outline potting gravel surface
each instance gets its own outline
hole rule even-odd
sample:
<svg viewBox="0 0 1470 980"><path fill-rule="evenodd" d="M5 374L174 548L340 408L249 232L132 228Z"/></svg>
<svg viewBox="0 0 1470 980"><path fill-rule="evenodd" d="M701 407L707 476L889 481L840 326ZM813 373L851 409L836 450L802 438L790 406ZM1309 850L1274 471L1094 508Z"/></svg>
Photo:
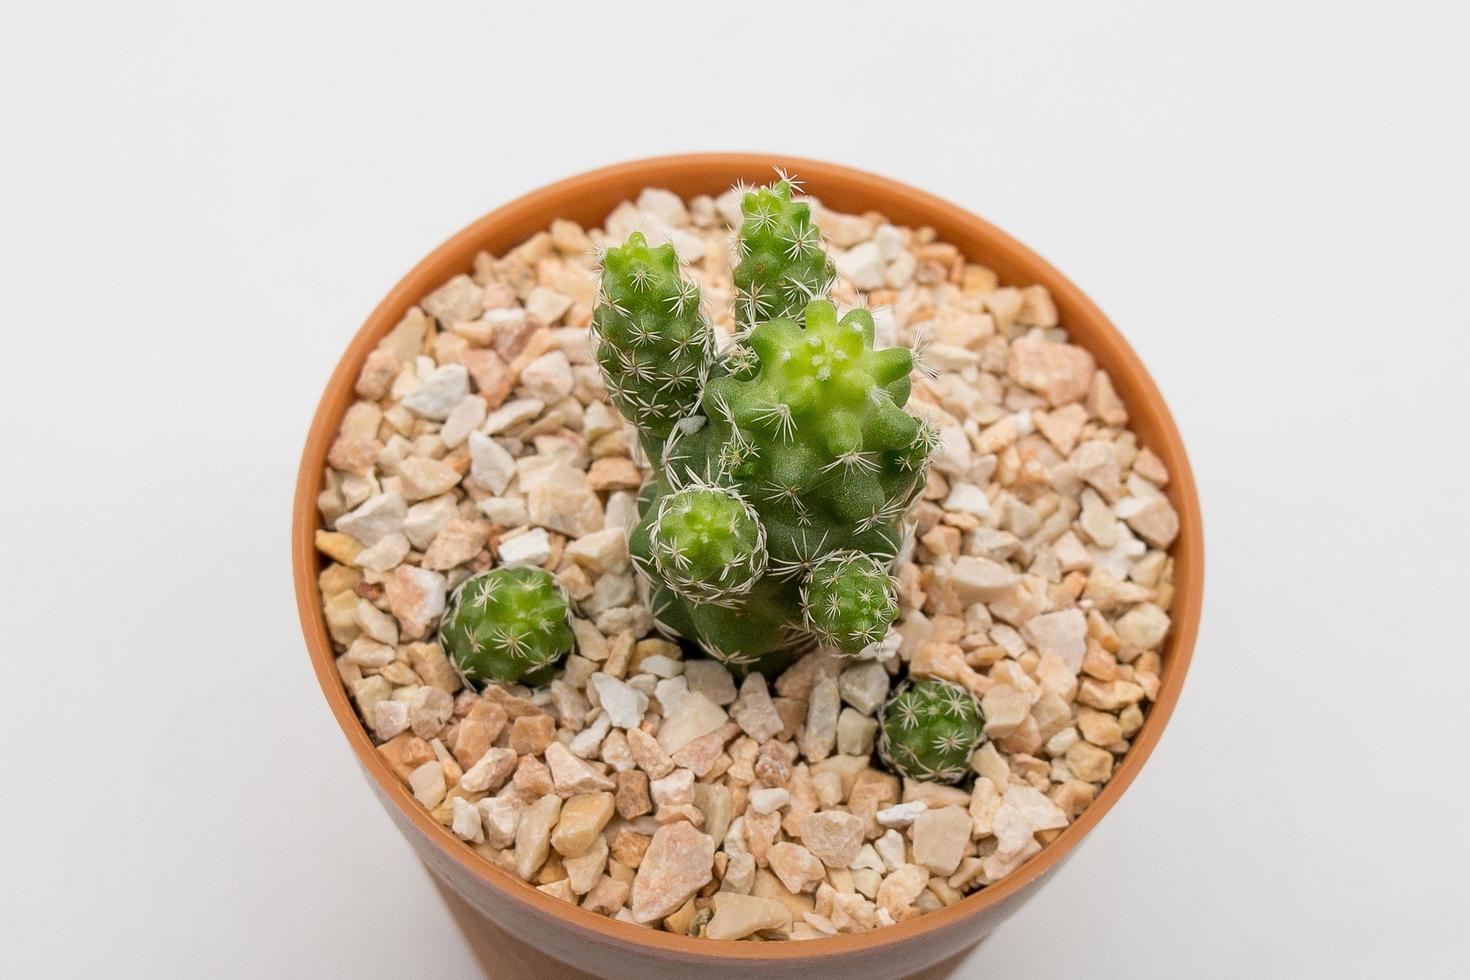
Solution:
<svg viewBox="0 0 1470 980"><path fill-rule="evenodd" d="M478 855L549 895L625 922L718 939L806 939L877 928L943 907L1013 872L1089 806L1134 736L1159 685L1160 649L1169 628L1177 515L1163 494L1167 469L1127 428L1128 412L1087 350L1069 344L1044 287L1006 285L926 230L813 208L841 276L834 299L875 309L878 347L920 343L933 378L916 374L910 408L938 425L942 441L896 568L902 617L889 637L854 660L818 649L769 682L757 673L741 679L659 635L631 568L625 540L644 473L632 434L606 399L588 340L597 277L595 247L621 243L632 229L674 245L722 338L730 335L732 222L740 220L737 193L689 200L653 188L614 209L600 231L559 220L500 259L481 253L473 268L425 296L367 358L328 460L316 544L328 563L318 578L340 675L380 753L427 810ZM448 591L475 572L515 564L551 570L573 598L576 648L546 687L491 684L481 693L466 685L434 638ZM880 768L873 753L880 705L903 672L957 681L982 701L988 739L972 756L973 779L958 787L904 780Z"/></svg>

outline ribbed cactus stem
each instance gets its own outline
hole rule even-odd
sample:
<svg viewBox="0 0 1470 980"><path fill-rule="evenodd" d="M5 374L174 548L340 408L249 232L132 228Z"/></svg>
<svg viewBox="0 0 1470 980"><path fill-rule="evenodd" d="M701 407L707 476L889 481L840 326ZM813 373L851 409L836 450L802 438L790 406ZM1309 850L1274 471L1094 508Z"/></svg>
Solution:
<svg viewBox="0 0 1470 980"><path fill-rule="evenodd" d="M625 245L609 249L603 257L600 300L594 311L592 327L596 340L596 354L610 398L624 416L637 426L652 457L675 423L696 409L714 352L713 331L701 311L699 288L681 276L673 245L650 247L642 234L634 232Z"/></svg>
<svg viewBox="0 0 1470 980"><path fill-rule="evenodd" d="M851 551L827 555L816 563L808 575L802 589L802 604L808 628L824 643L848 654L855 654L883 638L898 615L896 585L885 564L870 556Z"/></svg>
<svg viewBox="0 0 1470 980"><path fill-rule="evenodd" d="M567 595L554 577L540 568L517 567L495 569L470 577L452 593L441 621L440 641L453 664L472 682L498 681L537 684L546 682L556 662L573 648Z"/></svg>
<svg viewBox="0 0 1470 980"><path fill-rule="evenodd" d="M764 320L780 317L797 318L810 300L827 296L836 275L806 203L793 201L791 183L784 179L745 194L741 204L743 220L737 239L739 261L732 275L738 293L734 310L737 324L744 329Z"/></svg>
<svg viewBox="0 0 1470 980"><path fill-rule="evenodd" d="M946 783L957 783L967 774L972 753L983 743L985 721L979 704L967 689L951 682L932 678L906 680L891 696L883 708L878 746L879 754L889 767L902 774L918 780Z"/></svg>

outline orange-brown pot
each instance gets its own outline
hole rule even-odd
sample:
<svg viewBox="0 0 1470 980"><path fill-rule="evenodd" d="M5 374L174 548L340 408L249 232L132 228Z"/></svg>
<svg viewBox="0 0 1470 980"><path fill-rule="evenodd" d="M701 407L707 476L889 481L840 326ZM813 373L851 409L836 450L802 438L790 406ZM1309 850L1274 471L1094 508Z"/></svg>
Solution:
<svg viewBox="0 0 1470 980"><path fill-rule="evenodd" d="M989 223L929 194L877 176L818 161L753 154L698 154L633 161L573 177L528 194L479 219L433 251L390 291L353 338L323 393L302 454L293 511L292 554L296 594L308 653L325 697L376 793L428 867L491 926L595 976L649 978L750 976L793 979L815 969L849 980L903 977L940 962L978 942L1029 899L1126 790L1156 745L1180 695L1195 640L1202 604L1203 544L1199 504L1185 449L1163 400L1141 362L1098 307L1043 259ZM617 203L652 185L684 195L719 194L738 179L759 183L778 165L799 175L811 193L839 212L879 211L896 224L931 227L970 258L995 270L1009 284L1041 283L1049 289L1071 339L1092 352L1126 403L1139 439L1162 458L1172 478L1166 491L1180 518L1171 633L1166 642L1159 693L1131 747L1094 803L1066 830L1006 879L949 907L891 927L821 940L756 943L705 940L629 925L576 908L527 886L479 857L432 819L393 775L356 716L336 670L316 582L320 564L313 543L325 456L353 396L353 384L366 355L414 302L455 274L469 271L477 252L502 253L561 217L594 228Z"/></svg>

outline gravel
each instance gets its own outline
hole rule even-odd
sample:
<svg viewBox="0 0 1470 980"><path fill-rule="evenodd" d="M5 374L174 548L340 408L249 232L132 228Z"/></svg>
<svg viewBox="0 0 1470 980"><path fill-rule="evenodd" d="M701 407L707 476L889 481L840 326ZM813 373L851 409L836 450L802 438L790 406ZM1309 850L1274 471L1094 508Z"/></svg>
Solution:
<svg viewBox="0 0 1470 980"><path fill-rule="evenodd" d="M483 858L547 893L625 922L718 938L797 940L882 927L944 906L1013 872L1089 806L1129 747L1159 686L1160 649L1169 631L1177 515L1164 495L1168 469L1127 427L1127 409L1090 353L1070 342L1043 287L1005 283L927 230L814 208L842 276L835 299L876 307L880 344L925 342L933 379L916 374L911 407L936 423L941 443L926 491L912 509L913 539L897 563L901 616L894 633L853 662L817 650L774 679L739 677L658 637L629 567L625 538L643 473L634 438L607 403L587 341L596 275L592 250L641 229L652 242L672 241L702 289L718 333L729 336L732 194L685 200L649 189L590 231L561 220L501 257L486 255L415 305L366 360L328 461L317 544L328 562L319 579L341 678L386 760L431 815ZM547 687L466 688L433 639L449 588L495 565L537 565L557 574L573 600L577 650ZM912 783L877 768L870 755L877 711L902 669L956 680L983 701L990 738L972 757L973 777L958 788Z"/></svg>

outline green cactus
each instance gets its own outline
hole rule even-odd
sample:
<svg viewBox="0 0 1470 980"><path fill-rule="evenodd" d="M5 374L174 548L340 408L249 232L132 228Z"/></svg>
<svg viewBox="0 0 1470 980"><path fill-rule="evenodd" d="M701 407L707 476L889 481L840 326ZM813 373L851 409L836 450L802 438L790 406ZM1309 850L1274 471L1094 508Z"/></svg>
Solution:
<svg viewBox="0 0 1470 980"><path fill-rule="evenodd" d="M908 777L920 780L953 784L963 779L968 771L971 755L985 740L984 729L985 721L979 704L967 689L951 682L930 678L905 680L883 706L878 746L879 754L888 767Z"/></svg>
<svg viewBox="0 0 1470 980"><path fill-rule="evenodd" d="M695 483L662 497L650 529L653 561L662 579L681 594L701 601L726 604L748 592L765 568L767 560L763 527L753 508L733 490Z"/></svg>
<svg viewBox="0 0 1470 980"><path fill-rule="evenodd" d="M823 246L818 228L812 223L809 204L792 201L792 182L784 178L771 185L746 193L741 204L744 219L737 239L739 261L732 274L738 296L734 309L737 325L747 329L764 320L782 317L797 318L810 300L828 295L836 272Z"/></svg>
<svg viewBox="0 0 1470 980"><path fill-rule="evenodd" d="M624 246L609 249L602 257L601 296L592 321L597 357L610 398L622 414L637 426L649 456L655 460L674 423L695 410L713 358L715 335L701 311L699 288L681 278L673 245L650 247L642 234L634 232Z"/></svg>
<svg viewBox="0 0 1470 980"><path fill-rule="evenodd" d="M885 565L871 556L852 552L830 554L816 564L803 586L802 600L804 612L812 630L822 642L840 649L861 649L882 639L898 611L890 574Z"/></svg>
<svg viewBox="0 0 1470 980"><path fill-rule="evenodd" d="M700 344L708 359L697 369L680 368L680 376L700 378L700 393L691 401L682 379L652 414L647 394L631 405L613 399L639 429L656 465L654 478L640 496L641 518L630 537L630 555L650 586L650 605L664 630L693 640L724 662L770 670L819 643L852 655L883 636L897 614L894 583L888 572L902 540L901 518L924 484L926 464L936 442L933 428L904 410L910 391L911 352L903 348L873 351L874 323L866 310L854 310L839 319L832 302L808 294L827 290L832 272L805 204L791 203L789 183L746 194L738 248L743 258L735 275L744 290L801 281L742 338L743 362L719 361ZM636 263L624 257L643 245L636 235L624 249L610 249L604 271L604 305L621 296L625 310L597 311L593 319L607 325L624 323ZM598 354L610 391L626 393L634 386L621 339L606 325L598 333L607 355ZM638 322L656 333L641 342L644 349L670 350L690 335L688 322L646 316ZM657 280L663 297L693 290L670 281L670 250Z"/></svg>
<svg viewBox="0 0 1470 980"><path fill-rule="evenodd" d="M550 680L556 663L574 647L566 593L550 573L535 567L498 568L472 576L452 592L441 621L440 641L451 661L468 680L481 683L491 680L539 685Z"/></svg>

